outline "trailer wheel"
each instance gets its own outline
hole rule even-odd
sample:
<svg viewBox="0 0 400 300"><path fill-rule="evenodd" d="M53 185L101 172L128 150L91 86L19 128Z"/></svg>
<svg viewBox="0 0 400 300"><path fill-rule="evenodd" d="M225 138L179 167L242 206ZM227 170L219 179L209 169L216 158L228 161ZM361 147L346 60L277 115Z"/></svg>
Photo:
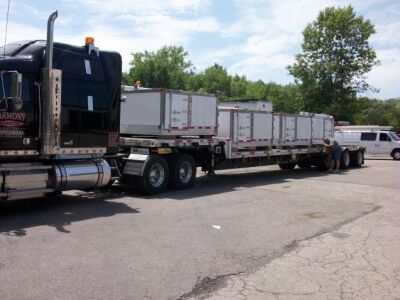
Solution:
<svg viewBox="0 0 400 300"><path fill-rule="evenodd" d="M362 151L358 150L353 155L351 159L351 165L358 168L361 167L364 161L364 157Z"/></svg>
<svg viewBox="0 0 400 300"><path fill-rule="evenodd" d="M185 189L191 187L195 184L196 174L196 163L192 156L188 154L179 154L172 157L169 161L170 173L171 173L169 183L171 188L178 189Z"/></svg>
<svg viewBox="0 0 400 300"><path fill-rule="evenodd" d="M296 164L297 163L279 163L279 167L283 170L293 170L295 168Z"/></svg>
<svg viewBox="0 0 400 300"><path fill-rule="evenodd" d="M394 150L392 156L394 160L400 160L400 151L399 149L395 149L397 150Z"/></svg>
<svg viewBox="0 0 400 300"><path fill-rule="evenodd" d="M311 163L308 161L304 161L306 162L299 162L298 164L299 168L301 168L306 169L311 168Z"/></svg>
<svg viewBox="0 0 400 300"><path fill-rule="evenodd" d="M328 170L331 166L330 157L329 155L331 154L324 154L319 157L314 158L313 161L313 165L320 171L324 171Z"/></svg>
<svg viewBox="0 0 400 300"><path fill-rule="evenodd" d="M148 194L154 195L162 192L166 188L169 178L169 167L166 160L160 156L152 155L146 165L143 172L143 176L137 178L136 185L139 191Z"/></svg>
<svg viewBox="0 0 400 300"><path fill-rule="evenodd" d="M348 150L344 150L342 153L341 158L340 167L344 169L345 169L349 168L351 160L349 151Z"/></svg>

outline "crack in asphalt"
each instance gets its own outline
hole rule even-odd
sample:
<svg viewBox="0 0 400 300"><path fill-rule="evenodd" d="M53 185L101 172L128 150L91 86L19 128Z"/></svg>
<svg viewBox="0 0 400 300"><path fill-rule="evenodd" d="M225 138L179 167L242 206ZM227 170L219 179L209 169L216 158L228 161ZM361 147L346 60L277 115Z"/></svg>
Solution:
<svg viewBox="0 0 400 300"><path fill-rule="evenodd" d="M258 267L251 267L246 270L227 274L223 274L213 277L208 276L204 277L199 276L192 290L176 298L176 300L184 300L193 298L200 299L205 299L213 293L226 286L229 277L256 271L257 269L286 254L292 252L298 248L300 243L319 237L324 234L333 232L350 223L365 216L374 213L383 207L379 205L375 205L371 210L364 212L357 216L345 220L327 228L324 228L309 236L299 240L293 240L278 251L276 251L269 255L260 256L252 259L252 260L257 262ZM366 203L370 205L374 203Z"/></svg>

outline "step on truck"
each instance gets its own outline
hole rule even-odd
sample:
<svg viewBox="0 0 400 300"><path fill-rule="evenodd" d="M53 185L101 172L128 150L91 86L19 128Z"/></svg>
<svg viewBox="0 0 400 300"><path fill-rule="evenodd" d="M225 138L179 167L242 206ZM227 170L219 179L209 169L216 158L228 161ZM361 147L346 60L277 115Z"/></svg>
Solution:
<svg viewBox="0 0 400 300"><path fill-rule="evenodd" d="M53 42L53 29L58 13L54 12L49 17L47 27L47 39L11 43L0 48L0 200L8 200L40 197L60 193L67 190L89 190L110 185L117 180L145 193L154 194L161 192L167 187L181 189L194 186L198 166L211 175L215 170L273 164L279 164L282 169L293 169L296 164L302 167L316 166L324 167L326 160L322 139L332 137L333 118L325 115L303 114L299 115L277 114L267 110L258 110L251 107L219 106L218 98L214 95L155 89L140 90L125 88L121 96L121 56L116 52L102 51L94 46L94 38L87 38L83 47ZM342 158L344 168L352 165L361 166L363 162L363 147L344 147Z"/></svg>

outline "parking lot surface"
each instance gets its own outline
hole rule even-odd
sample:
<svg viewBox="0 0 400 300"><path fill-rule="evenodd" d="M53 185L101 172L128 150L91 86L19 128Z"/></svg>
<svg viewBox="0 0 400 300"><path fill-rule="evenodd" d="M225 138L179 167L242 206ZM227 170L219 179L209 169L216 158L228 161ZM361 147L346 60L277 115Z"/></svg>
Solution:
<svg viewBox="0 0 400 300"><path fill-rule="evenodd" d="M395 298L397 291L391 288L399 279L399 217L399 163L391 160L367 160L365 167L332 174L310 170L281 171L274 166L216 172L216 176L199 176L196 188L183 191L172 191L153 197L132 194L120 186L108 191L86 192L70 192L49 201L37 200L3 203L0 207L0 299L148 299L227 298L252 297L256 299L315 296L316 298L350 296L365 287L373 289L375 294ZM387 261L381 263L388 267L368 265L351 274L352 267L345 265L343 274L333 267L341 262L340 258L362 257L363 253L379 256L384 250ZM367 277L367 271L387 276L388 285L379 289L379 284L365 284L376 277ZM373 250L356 252L352 248ZM340 286L340 277L347 283ZM316 276L309 280L305 274ZM304 273L297 273L297 269L304 269ZM354 260L356 266L362 261ZM319 275L311 266L319 270Z"/></svg>

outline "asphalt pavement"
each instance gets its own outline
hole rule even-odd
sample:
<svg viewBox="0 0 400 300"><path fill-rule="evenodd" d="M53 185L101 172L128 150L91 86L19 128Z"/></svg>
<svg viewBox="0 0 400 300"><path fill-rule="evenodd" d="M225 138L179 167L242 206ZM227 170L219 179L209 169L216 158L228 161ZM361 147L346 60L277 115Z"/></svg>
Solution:
<svg viewBox="0 0 400 300"><path fill-rule="evenodd" d="M395 251L400 244L398 225L399 179L399 163L391 160L368 160L363 168L345 171L339 174L329 174L312 170L280 171L276 166L223 171L217 172L216 176L199 176L196 188L184 191L170 191L154 197L136 195L119 186L108 191L86 192L70 192L50 200L28 200L0 204L0 299L148 299L227 298L252 297L259 299L296 296L307 296L314 292L314 287L304 291L296 289L297 277L283 268L268 269L281 260L292 261L290 255L305 256L298 253L311 246L308 256L329 250L332 238L336 249L346 255L345 248L353 236L365 241L364 222L385 211L392 217L379 216L386 226L381 232L397 232L384 242ZM237 282L246 282L251 275L261 284L270 282L272 274L278 274L273 278L281 278L281 282L294 282L271 293L252 290L249 295ZM391 259L393 268L400 265L400 260L394 251L387 255ZM305 261L300 261L296 268L309 267ZM376 223L370 219L371 238ZM387 277L394 280L397 269ZM335 279L325 274L327 283ZM342 294L353 292L345 287ZM337 286L333 285L326 290L336 290ZM325 292L334 298L339 294ZM378 269L382 273L390 270ZM279 280L273 283L279 287Z"/></svg>

